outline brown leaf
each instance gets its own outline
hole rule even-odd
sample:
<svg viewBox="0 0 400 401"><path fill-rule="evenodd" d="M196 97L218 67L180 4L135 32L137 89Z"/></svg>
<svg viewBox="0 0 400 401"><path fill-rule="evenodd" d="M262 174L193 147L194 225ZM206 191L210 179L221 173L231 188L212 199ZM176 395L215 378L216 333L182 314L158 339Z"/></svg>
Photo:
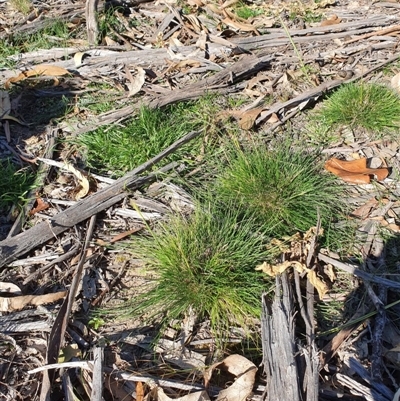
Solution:
<svg viewBox="0 0 400 401"><path fill-rule="evenodd" d="M241 355L234 354L227 357L222 361L214 364L205 372L204 376L205 386L208 387L214 371L217 368L230 374L236 376L236 380L230 386L225 389L220 391L217 397L217 401L227 400L232 401L245 401L252 391L254 385L257 368L253 363Z"/></svg>
<svg viewBox="0 0 400 401"><path fill-rule="evenodd" d="M238 30L246 32L253 32L257 35L260 35L256 28L253 25L235 21L228 17L227 17L222 20L222 23L224 23L224 24Z"/></svg>
<svg viewBox="0 0 400 401"><path fill-rule="evenodd" d="M372 209L376 207L378 205L378 201L374 198L369 199L366 203L359 207L350 214L353 216L362 219L364 219L368 217Z"/></svg>
<svg viewBox="0 0 400 401"><path fill-rule="evenodd" d="M145 71L142 67L137 67L137 73L135 77L135 79L130 72L129 68L125 65L125 71L126 75L130 82L127 86L129 90L128 98L138 93L142 88L145 82Z"/></svg>
<svg viewBox="0 0 400 401"><path fill-rule="evenodd" d="M55 302L65 297L68 291L62 291L43 295L33 295L19 296L10 298L4 297L0 297L0 312L9 312L23 309L24 307L29 305L34 306L51 303Z"/></svg>
<svg viewBox="0 0 400 401"><path fill-rule="evenodd" d="M29 215L32 216L35 214L40 212L49 208L49 204L46 202L44 202L42 198L38 197L37 197L33 208L30 210Z"/></svg>
<svg viewBox="0 0 400 401"><path fill-rule="evenodd" d="M329 18L325 20L321 21L320 26L328 26L337 24L341 23L342 20L336 15L334 15Z"/></svg>
<svg viewBox="0 0 400 401"><path fill-rule="evenodd" d="M126 231L115 236L110 240L110 243L114 243L126 237L143 229L143 227L137 227L131 230Z"/></svg>
<svg viewBox="0 0 400 401"><path fill-rule="evenodd" d="M6 81L5 86L6 90L10 87L10 83L15 83L30 77L45 76L50 76L54 77L59 76L70 74L70 72L64 68L56 66L50 65L37 65L32 69L27 71L21 72L18 76L10 78Z"/></svg>
<svg viewBox="0 0 400 401"><path fill-rule="evenodd" d="M371 178L375 178L379 181L383 180L389 175L389 171L387 168L383 168L375 169L367 167L367 159L363 158L351 161L345 161L334 158L332 158L325 163L325 169L331 172L347 182L357 184L365 184L370 183Z"/></svg>
<svg viewBox="0 0 400 401"><path fill-rule="evenodd" d="M240 116L239 124L240 128L244 129L245 130L250 130L253 126L255 122L255 121L259 115L264 109L264 107L259 107L244 111Z"/></svg>

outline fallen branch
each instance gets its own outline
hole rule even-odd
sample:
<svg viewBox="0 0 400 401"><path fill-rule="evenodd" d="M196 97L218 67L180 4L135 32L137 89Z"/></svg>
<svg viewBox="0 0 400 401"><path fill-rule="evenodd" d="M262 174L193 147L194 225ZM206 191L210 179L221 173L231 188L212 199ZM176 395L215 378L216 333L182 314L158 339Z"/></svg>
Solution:
<svg viewBox="0 0 400 401"><path fill-rule="evenodd" d="M144 163L113 183L112 185L84 199L65 210L57 214L48 221L43 222L14 237L8 238L0 242L0 267L4 266L35 248L60 234L69 228L108 208L124 198L127 194L127 190L136 189L155 180L159 172L163 173L175 167L175 163L169 164L156 172L144 177L137 176L142 173L186 143L199 135L202 131L193 131L177 141L158 155Z"/></svg>

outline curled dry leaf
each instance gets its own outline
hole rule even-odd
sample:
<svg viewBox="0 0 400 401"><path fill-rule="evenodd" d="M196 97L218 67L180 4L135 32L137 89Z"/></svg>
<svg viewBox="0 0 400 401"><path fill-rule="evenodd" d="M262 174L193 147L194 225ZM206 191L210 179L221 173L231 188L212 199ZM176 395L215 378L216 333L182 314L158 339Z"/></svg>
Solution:
<svg viewBox="0 0 400 401"><path fill-rule="evenodd" d="M233 384L219 393L216 400L219 401L225 400L234 401L245 401L252 391L254 385L257 368L253 363L246 358L240 355L235 354L229 356L222 361L214 364L205 372L204 377L206 388L209 385L216 367L237 377Z"/></svg>
<svg viewBox="0 0 400 401"><path fill-rule="evenodd" d="M80 186L74 194L75 200L79 200L88 194L90 188L90 184L88 179L84 173L75 168L72 164L68 163L64 163L55 161L51 159L42 158L38 157L37 160L38 160L49 165L54 166L73 173L79 182Z"/></svg>
<svg viewBox="0 0 400 401"><path fill-rule="evenodd" d="M304 264L298 261L286 261L276 265L271 265L265 262L255 268L260 271L261 271L273 277L277 275L282 273L290 267L295 268L299 274L306 273L308 278L310 282L318 292L320 299L323 299L324 295L328 292L328 286L319 278L314 270L310 269Z"/></svg>
<svg viewBox="0 0 400 401"><path fill-rule="evenodd" d="M32 69L27 71L21 72L18 76L9 78L5 84L5 88L8 89L11 83L15 83L30 77L43 76L50 76L55 77L70 74L70 72L64 68L56 66L50 65L37 65Z"/></svg>
<svg viewBox="0 0 400 401"><path fill-rule="evenodd" d="M383 168L375 169L367 167L367 158L362 158L357 160L349 161L345 161L334 158L328 160L325 164L325 169L336 175L345 181L350 183L357 184L366 184L370 183L372 177L380 181L384 180L389 174L388 168Z"/></svg>
<svg viewBox="0 0 400 401"><path fill-rule="evenodd" d="M142 88L144 84L145 80L145 71L142 67L137 67L137 73L134 79L131 73L130 73L129 69L126 65L125 68L126 75L130 82L127 86L129 90L129 92L128 96L130 97L138 93Z"/></svg>
<svg viewBox="0 0 400 401"><path fill-rule="evenodd" d="M328 26L338 24L342 22L341 18L336 15L332 15L331 17L325 20L321 21L320 26Z"/></svg>
<svg viewBox="0 0 400 401"><path fill-rule="evenodd" d="M230 27L241 31L248 32L253 32L257 35L260 35L258 31L253 25L240 22L234 20L228 17L225 17L221 22L226 25Z"/></svg>
<svg viewBox="0 0 400 401"><path fill-rule="evenodd" d="M45 202L42 198L38 197L37 197L33 208L29 211L29 215L31 216L42 211L47 209L50 207L49 203Z"/></svg>
<svg viewBox="0 0 400 401"><path fill-rule="evenodd" d="M29 305L32 306L38 306L44 304L52 303L57 301L65 297L68 291L62 291L58 292L44 295L33 295L19 296L10 298L4 297L0 297L0 312L8 312L20 310Z"/></svg>

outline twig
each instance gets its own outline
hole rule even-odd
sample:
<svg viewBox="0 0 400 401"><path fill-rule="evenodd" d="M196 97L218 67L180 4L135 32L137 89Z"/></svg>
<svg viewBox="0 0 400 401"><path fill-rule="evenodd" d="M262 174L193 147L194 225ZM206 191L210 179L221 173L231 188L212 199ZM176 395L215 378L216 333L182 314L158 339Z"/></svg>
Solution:
<svg viewBox="0 0 400 401"><path fill-rule="evenodd" d="M118 273L114 278L110 284L109 283L108 288L104 289L92 302L92 306L96 306L97 304L101 302L104 297L114 286L122 276L128 263L128 261L124 261Z"/></svg>
<svg viewBox="0 0 400 401"><path fill-rule="evenodd" d="M89 226L87 230L86 235L85 242L81 252L81 257L76 268L69 292L68 301L68 305L66 314L67 320L71 312L74 301L77 294L79 285L81 281L82 277L83 268L86 261L86 256L87 252L86 252L88 248L94 231L96 219L96 215L93 215L90 219Z"/></svg>
<svg viewBox="0 0 400 401"><path fill-rule="evenodd" d="M330 264L346 272L354 275L362 279L372 282L380 284L387 287L395 290L400 291L400 283L384 278L377 276L359 269L360 265L354 265L341 262L326 255L322 253L318 253L318 259Z"/></svg>
<svg viewBox="0 0 400 401"><path fill-rule="evenodd" d="M48 270L55 265L64 261L71 258L77 254L79 250L79 245L75 244L69 251L61 255L52 261L37 270L24 279L23 284L23 285L27 285L30 282L35 279L39 276L42 275ZM31 263L32 265L32 260Z"/></svg>

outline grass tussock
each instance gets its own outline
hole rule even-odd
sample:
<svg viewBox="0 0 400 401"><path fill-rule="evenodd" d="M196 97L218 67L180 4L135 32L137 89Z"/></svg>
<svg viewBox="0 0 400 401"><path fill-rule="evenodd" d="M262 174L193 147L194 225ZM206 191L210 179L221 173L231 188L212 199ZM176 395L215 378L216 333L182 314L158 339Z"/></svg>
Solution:
<svg viewBox="0 0 400 401"><path fill-rule="evenodd" d="M315 155L308 154L301 150L295 150L283 145L279 145L272 151L259 146L252 146L244 150L236 149L228 154L227 166L222 169L221 173L217 179L216 192L223 201L232 202L244 213L250 213L256 215L261 225L273 236L279 237L292 234L297 231L306 232L310 227L315 226L319 215L323 224L328 223L335 214L339 212L342 206L341 200L342 188L334 176L324 173L321 165Z"/></svg>
<svg viewBox="0 0 400 401"><path fill-rule="evenodd" d="M265 283L260 275L254 269L256 265L265 260L266 252L263 233L258 232L254 219L248 218L242 220L237 210L233 207L221 210L209 204L205 206L198 206L193 214L188 218L182 216L172 217L169 222L161 225L153 235L133 244L133 251L143 259L149 269L153 270L156 277L150 289L133 301L128 313L141 314L161 319L165 323L184 316L189 309L193 310L199 319L209 318L214 332L219 339L227 333L230 326L239 326L247 331L252 324L252 319L260 317L260 296L265 287Z"/></svg>
<svg viewBox="0 0 400 401"><path fill-rule="evenodd" d="M384 85L372 83L351 83L342 86L323 103L319 116L326 126L330 127L341 126L348 126L353 129L362 128L370 132L381 135L391 132L398 132L400 125L400 97L392 90Z"/></svg>
<svg viewBox="0 0 400 401"><path fill-rule="evenodd" d="M22 206L27 200L27 194L33 188L35 177L25 169L18 170L14 164L9 160L0 161L0 175L2 178L0 181L0 213L8 213L11 207L16 206Z"/></svg>
<svg viewBox="0 0 400 401"><path fill-rule="evenodd" d="M123 126L114 125L107 127L102 127L92 132L83 135L78 138L78 145L87 165L94 170L117 177L152 158L188 132L204 128L208 130L211 124L206 114L200 112L206 107L212 107L211 100L206 98L198 102L168 106L164 109L151 109L145 106L140 109L137 117ZM179 149L164 161L184 160L189 163L197 157L204 150L203 141L199 138Z"/></svg>

